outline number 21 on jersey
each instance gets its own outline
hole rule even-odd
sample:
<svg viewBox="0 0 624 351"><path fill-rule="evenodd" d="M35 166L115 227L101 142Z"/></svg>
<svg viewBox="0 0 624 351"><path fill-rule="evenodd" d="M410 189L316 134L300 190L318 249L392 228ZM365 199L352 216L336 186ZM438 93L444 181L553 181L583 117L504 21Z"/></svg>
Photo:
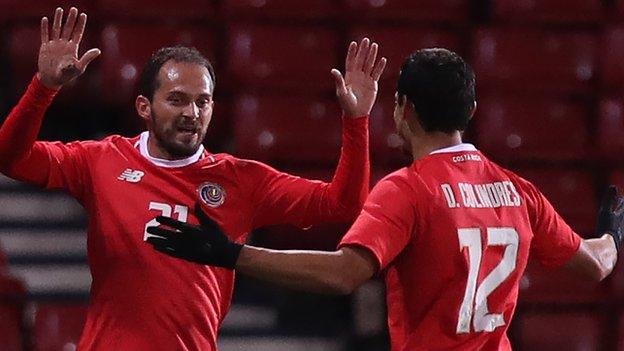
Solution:
<svg viewBox="0 0 624 351"><path fill-rule="evenodd" d="M169 204L157 202L150 202L148 208L151 212L153 210L160 211L160 215L167 217L172 217L172 213L176 215L178 221L187 222L188 212L188 207L181 205L174 205L173 207ZM144 234L144 242L149 237L154 236L154 235L147 233L147 228L151 226L159 226L159 224L155 218L154 218L145 225Z"/></svg>
<svg viewBox="0 0 624 351"><path fill-rule="evenodd" d="M457 232L459 241L460 251L467 249L469 269L466 288L459 312L456 333L470 333L472 328L475 332L490 332L499 327L505 325L503 314L491 313L488 309L488 296L515 270L519 239L518 233L514 228L506 227L487 228L487 246L505 246L504 253L501 261L485 278L477 287L477 282L481 265L483 254L489 252L483 250L480 228L460 228Z"/></svg>

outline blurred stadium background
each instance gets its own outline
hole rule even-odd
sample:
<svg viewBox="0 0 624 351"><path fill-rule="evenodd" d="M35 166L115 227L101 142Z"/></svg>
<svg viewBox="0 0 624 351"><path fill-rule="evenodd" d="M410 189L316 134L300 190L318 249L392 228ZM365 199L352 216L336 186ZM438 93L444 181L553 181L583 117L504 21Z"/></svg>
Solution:
<svg viewBox="0 0 624 351"><path fill-rule="evenodd" d="M213 60L217 72L216 109L206 143L210 150L264 161L280 169L319 179L330 179L340 146L340 120L329 69L342 66L348 41L367 36L380 43L382 54L391 60L381 82L379 98L371 119L371 149L374 180L410 162L399 150L400 140L394 133L392 113L395 82L402 59L416 48L442 46L457 51L473 65L477 75L478 110L466 138L493 158L536 183L580 234L592 236L597 200L608 183L624 184L624 0L78 0L0 0L0 121L8 113L36 71L40 16L50 16L56 6L77 6L90 16L82 48L99 47L104 52L72 87L64 88L46 117L41 139L66 141L101 137L113 133L134 135L142 128L133 111L134 87L142 66L154 48L175 44L194 45ZM61 193L49 193L0 177L0 350L73 351L83 324L90 282L86 256L85 218L81 207ZM298 293L239 277L234 304L221 332L220 350L292 351L305 350L387 350L383 284L374 280L350 297L332 297ZM516 350L624 350L624 266L619 263L615 274L601 285L582 284L562 273L532 267L522 280L520 304L510 332ZM254 244L280 248L332 248L348 225L314 227L306 232L288 227L264 228L253 235Z"/></svg>

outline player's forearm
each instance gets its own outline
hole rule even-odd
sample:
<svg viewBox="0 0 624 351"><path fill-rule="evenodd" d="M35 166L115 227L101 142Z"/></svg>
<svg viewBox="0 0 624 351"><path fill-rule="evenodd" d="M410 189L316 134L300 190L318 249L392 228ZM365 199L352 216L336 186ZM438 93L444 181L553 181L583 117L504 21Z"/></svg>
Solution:
<svg viewBox="0 0 624 351"><path fill-rule="evenodd" d="M617 251L613 239L610 235L606 234L599 238L583 240L578 252L573 258L568 265L569 267L587 278L597 281L601 281L611 273L617 261Z"/></svg>
<svg viewBox="0 0 624 351"><path fill-rule="evenodd" d="M236 271L250 276L294 289L329 294L349 294L360 283L349 280L348 275L342 274L348 268L343 266L345 262L342 251L331 252L315 251L300 251L296 250L282 251L260 248L246 245L242 250L236 265Z"/></svg>
<svg viewBox="0 0 624 351"><path fill-rule="evenodd" d="M42 123L45 112L52 101L57 91L47 88L35 77L31 82L25 93L13 109L0 128L0 171L7 173L17 160L18 161L28 155L36 140Z"/></svg>
<svg viewBox="0 0 624 351"><path fill-rule="evenodd" d="M369 191L370 175L370 167L368 117L352 118L344 117L343 122L342 145L340 158L333 178L331 183L327 189L327 195L332 203L337 207L339 211L332 211L333 213L340 212L343 216L345 220L351 220L356 217L363 205Z"/></svg>
<svg viewBox="0 0 624 351"><path fill-rule="evenodd" d="M596 276L601 280L607 277L613 270L617 261L617 251L613 239L610 235L605 234L600 238L584 240L584 241L589 248L598 263L597 268L598 274Z"/></svg>

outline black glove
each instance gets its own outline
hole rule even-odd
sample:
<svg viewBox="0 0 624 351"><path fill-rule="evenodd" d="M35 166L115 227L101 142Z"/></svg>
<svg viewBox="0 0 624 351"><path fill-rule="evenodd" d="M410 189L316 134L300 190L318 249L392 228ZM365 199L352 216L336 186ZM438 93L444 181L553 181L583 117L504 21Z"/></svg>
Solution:
<svg viewBox="0 0 624 351"><path fill-rule="evenodd" d="M624 238L624 197L618 195L618 190L615 186L611 185L607 191L601 202L598 214L597 234L601 235L605 233L610 234L613 238L618 252Z"/></svg>
<svg viewBox="0 0 624 351"><path fill-rule="evenodd" d="M179 221L169 217L159 216L155 219L161 224L175 229L175 230L152 226L147 228L147 232L159 237L150 237L146 240L157 250L170 256L201 264L234 269L243 245L231 241L215 222L203 212L200 205L195 204L195 214L201 225L194 225Z"/></svg>

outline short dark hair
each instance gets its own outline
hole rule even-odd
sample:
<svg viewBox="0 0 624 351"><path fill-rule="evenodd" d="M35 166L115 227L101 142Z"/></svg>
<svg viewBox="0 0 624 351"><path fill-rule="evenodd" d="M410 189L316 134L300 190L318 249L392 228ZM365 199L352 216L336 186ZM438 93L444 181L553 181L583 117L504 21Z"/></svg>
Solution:
<svg viewBox="0 0 624 351"><path fill-rule="evenodd" d="M420 123L425 131L429 132L438 131L449 133L466 129L474 106L475 96L475 76L471 67L457 54L447 49L433 48L419 50L411 54L403 63L398 83L397 91L399 95L405 95L414 106Z"/></svg>
<svg viewBox="0 0 624 351"><path fill-rule="evenodd" d="M194 47L175 46L173 47L163 47L154 52L144 66L139 82L138 94L146 97L152 101L155 92L159 87L158 75L161 68L165 63L171 60L178 62L193 63L207 67L212 83L213 92L216 81L214 70L209 60L204 56Z"/></svg>

